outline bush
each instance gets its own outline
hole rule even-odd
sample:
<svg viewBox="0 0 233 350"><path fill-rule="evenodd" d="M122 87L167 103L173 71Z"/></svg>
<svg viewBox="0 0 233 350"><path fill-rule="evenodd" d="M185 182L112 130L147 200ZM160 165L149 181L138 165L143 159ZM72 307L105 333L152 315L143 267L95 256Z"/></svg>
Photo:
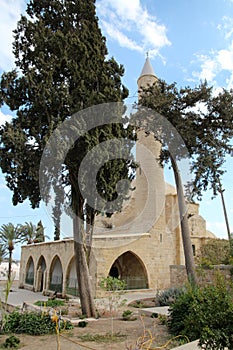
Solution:
<svg viewBox="0 0 233 350"><path fill-rule="evenodd" d="M233 349L233 340L232 336L233 322L233 293L232 286L227 286L222 278L218 277L216 284L207 286L203 288L194 288L190 287L180 295L173 305L170 308L170 315L168 325L171 332L175 335L184 335L188 337L190 341L197 339L200 339L200 345L204 345L204 348L210 350L224 349L225 346L229 349Z"/></svg>
<svg viewBox="0 0 233 350"><path fill-rule="evenodd" d="M9 348L7 349L11 348L10 349L14 348L16 349L18 348L20 343L20 339L17 337L13 335L11 336L5 340L4 345L3 343L3 348Z"/></svg>
<svg viewBox="0 0 233 350"><path fill-rule="evenodd" d="M123 320L127 321L136 320L135 316L134 318L133 316L133 312L130 310L124 310L122 314L122 316Z"/></svg>
<svg viewBox="0 0 233 350"><path fill-rule="evenodd" d="M197 253L197 255L195 258L195 262L202 267L210 267L214 265L225 264L229 264L231 259L230 260L231 255L229 243L229 241L224 239L218 239L214 238L216 239L209 239L207 243L203 245Z"/></svg>
<svg viewBox="0 0 233 350"><path fill-rule="evenodd" d="M55 330L56 325L48 314L44 314L32 311L33 312L29 312L21 313L17 310L7 316L7 318L3 328L3 333L29 334L30 335L41 335L55 333L56 329ZM60 325L60 329L70 329L70 323L68 322L64 323L63 320Z"/></svg>
<svg viewBox="0 0 233 350"><path fill-rule="evenodd" d="M182 295L183 290L180 288L173 287L166 290L158 292L156 298L156 304L158 304L160 306L170 306L177 298L181 293Z"/></svg>

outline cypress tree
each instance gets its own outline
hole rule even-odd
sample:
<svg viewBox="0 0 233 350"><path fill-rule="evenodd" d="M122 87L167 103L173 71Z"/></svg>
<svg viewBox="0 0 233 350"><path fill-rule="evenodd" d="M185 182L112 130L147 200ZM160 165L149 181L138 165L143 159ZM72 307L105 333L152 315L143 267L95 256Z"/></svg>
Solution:
<svg viewBox="0 0 233 350"><path fill-rule="evenodd" d="M128 95L128 91L121 81L124 71L123 66L118 64L114 58L107 59L107 51L105 39L98 25L98 20L96 16L94 0L32 0L27 4L26 16L22 15L14 32L13 52L15 57L16 68L9 72L5 72L1 78L1 84L0 101L6 103L16 114L11 123L6 123L0 130L1 139L0 160L0 165L6 176L7 185L13 192L13 205L23 202L26 198L30 200L32 208L38 207L41 200L39 181L39 169L41 158L47 142L55 129L76 112L98 104L109 102L121 102ZM86 244L84 232L86 228L94 226L94 217L99 211L89 206L80 190L77 178L79 167L84 156L96 145L108 139L121 138L129 139L128 155L130 160L130 150L133 144L134 136L132 130L120 124L97 127L79 139L68 153L63 165L63 171L60 175L61 186L70 188L70 200L73 211L77 217L86 220L87 225L80 225L74 218L74 235L79 238L74 241L78 281L83 314L90 316L95 316L95 310L89 278L88 265L90 254L90 248ZM97 187L100 194L110 201L117 197L116 185L121 178L129 178L129 169L134 163L130 161L126 162L122 159L107 162L98 172ZM55 200L55 207L53 211L55 223L60 223L58 216L64 208L63 204ZM118 202L119 209L124 199L123 195ZM59 238L59 226L55 234L55 239ZM51 176L50 183L54 181Z"/></svg>

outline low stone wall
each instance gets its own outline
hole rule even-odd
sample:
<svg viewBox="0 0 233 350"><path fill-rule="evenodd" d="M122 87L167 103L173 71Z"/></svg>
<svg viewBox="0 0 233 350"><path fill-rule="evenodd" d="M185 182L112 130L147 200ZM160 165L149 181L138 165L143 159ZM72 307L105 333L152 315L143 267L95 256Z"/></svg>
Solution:
<svg viewBox="0 0 233 350"><path fill-rule="evenodd" d="M203 268L197 267L197 276L199 284L204 286L205 285L210 284L214 281L217 272L221 273L226 279L227 280L233 279L232 271L233 267L233 266L225 265L217 265L212 268ZM183 265L170 265L170 286L173 287L178 287L182 286L187 282L187 278L185 266Z"/></svg>

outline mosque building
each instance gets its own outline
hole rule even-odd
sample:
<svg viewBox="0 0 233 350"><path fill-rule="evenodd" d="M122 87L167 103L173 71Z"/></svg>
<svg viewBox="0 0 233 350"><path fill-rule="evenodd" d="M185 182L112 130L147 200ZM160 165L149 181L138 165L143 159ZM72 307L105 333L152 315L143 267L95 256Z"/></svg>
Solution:
<svg viewBox="0 0 233 350"><path fill-rule="evenodd" d="M136 147L136 159L140 166L137 170L135 182L135 189L121 211L116 213L110 218L106 218L101 215L97 217L93 237L93 244L89 269L94 296L100 295L101 291L99 285L100 280L109 275L125 280L127 289L132 290L144 289L159 290L171 287L171 266L184 266L184 256L182 242L176 188L164 181L164 169L157 163L160 152L160 144L154 139L153 135L147 135L143 132L139 132ZM73 238L53 241L27 245L21 248L21 258L19 282L20 287L38 291L58 291L65 295L77 295L78 291L73 244ZM199 214L199 205L194 203L188 203L190 233L194 254L210 238L216 237L206 229L206 221ZM147 57L138 81L139 100L142 88L152 85L158 80L148 57Z"/></svg>

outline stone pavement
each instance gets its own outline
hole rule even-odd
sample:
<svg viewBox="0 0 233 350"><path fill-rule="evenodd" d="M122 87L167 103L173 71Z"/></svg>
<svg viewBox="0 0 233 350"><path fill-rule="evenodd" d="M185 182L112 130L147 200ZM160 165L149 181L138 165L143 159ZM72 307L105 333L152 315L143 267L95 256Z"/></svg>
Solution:
<svg viewBox="0 0 233 350"><path fill-rule="evenodd" d="M38 300L47 301L48 299L48 297L41 295L43 294L39 292L37 293L23 289L20 289L14 286L13 285L9 294L8 300L8 304L13 306L15 307L16 306L21 308L22 307L24 302L33 303ZM0 292L1 300L4 301L4 286L0 286Z"/></svg>

